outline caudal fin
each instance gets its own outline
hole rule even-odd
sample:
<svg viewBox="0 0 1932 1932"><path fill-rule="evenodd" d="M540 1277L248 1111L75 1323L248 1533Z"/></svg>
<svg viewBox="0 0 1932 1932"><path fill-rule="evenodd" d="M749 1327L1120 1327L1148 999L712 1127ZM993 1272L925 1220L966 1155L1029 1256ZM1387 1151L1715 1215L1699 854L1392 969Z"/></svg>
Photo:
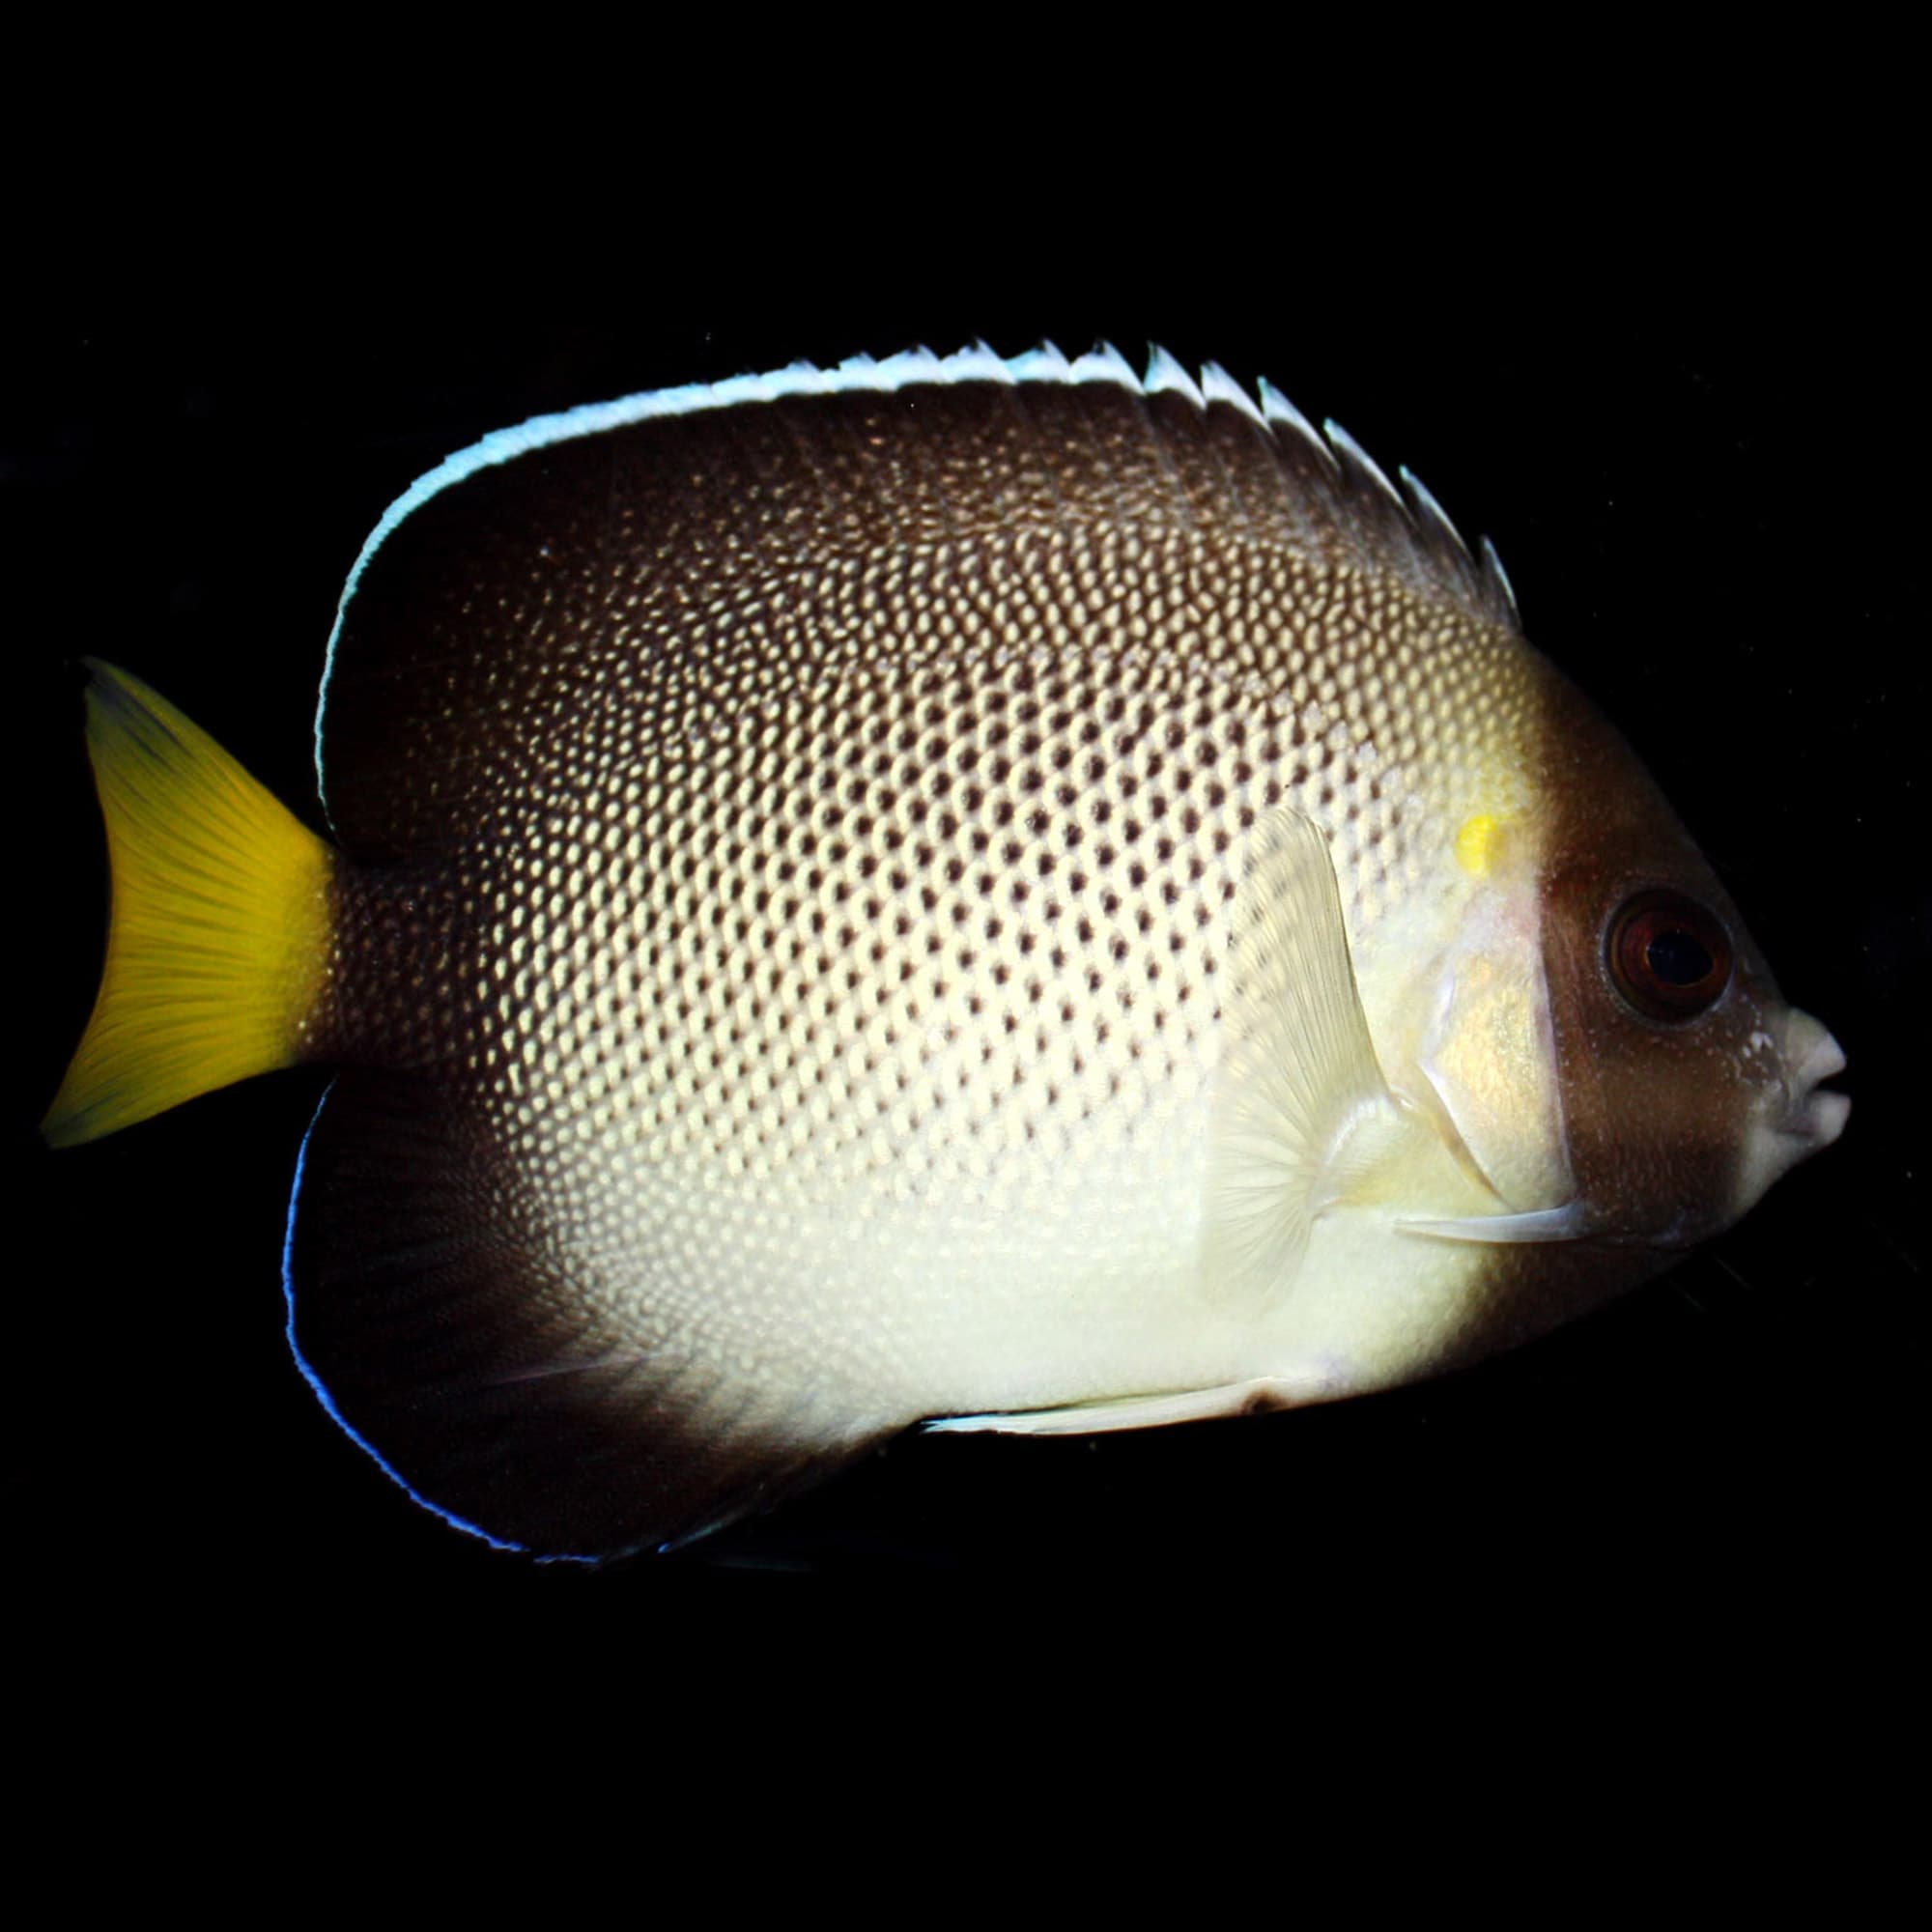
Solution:
<svg viewBox="0 0 1932 1932"><path fill-rule="evenodd" d="M297 1063L325 981L334 854L204 732L142 682L117 668L88 660L87 738L108 835L113 898L102 983L87 1030L41 1130L54 1147L89 1141L239 1079Z"/></svg>

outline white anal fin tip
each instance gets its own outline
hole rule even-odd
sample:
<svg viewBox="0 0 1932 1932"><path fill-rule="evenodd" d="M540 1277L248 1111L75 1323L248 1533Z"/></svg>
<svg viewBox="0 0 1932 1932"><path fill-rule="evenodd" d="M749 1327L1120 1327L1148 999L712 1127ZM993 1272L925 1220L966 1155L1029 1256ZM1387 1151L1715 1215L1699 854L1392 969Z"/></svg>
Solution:
<svg viewBox="0 0 1932 1932"><path fill-rule="evenodd" d="M1435 1219L1398 1219L1394 1225L1399 1232L1409 1235L1476 1243L1531 1243L1557 1242L1584 1238L1600 1231L1598 1217L1579 1200L1556 1208L1514 1213Z"/></svg>

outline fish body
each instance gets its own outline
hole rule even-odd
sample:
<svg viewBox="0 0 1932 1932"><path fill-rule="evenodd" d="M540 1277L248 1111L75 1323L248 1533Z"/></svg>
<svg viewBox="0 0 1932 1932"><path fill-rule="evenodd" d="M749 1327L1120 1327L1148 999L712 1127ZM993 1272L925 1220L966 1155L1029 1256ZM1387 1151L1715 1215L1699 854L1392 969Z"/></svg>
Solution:
<svg viewBox="0 0 1932 1932"><path fill-rule="evenodd" d="M301 831L167 705L120 672L97 680L94 745L116 852L117 914L102 1002L48 1129L76 1140L258 1066L318 1059L340 1069L304 1146L287 1246L292 1340L329 1409L422 1501L498 1543L593 1558L690 1539L910 1425L1086 1431L1330 1399L1431 1375L1542 1331L1664 1265L1844 1124L1830 1035L1784 1003L1731 903L1636 758L1523 634L1494 554L1469 551L1413 477L1395 487L1349 439L1211 371L965 351L658 393L502 432L426 476L383 519L343 595L317 726L331 846ZM246 941L184 993L180 881L146 855L186 826L201 843L176 873L234 877Z"/></svg>

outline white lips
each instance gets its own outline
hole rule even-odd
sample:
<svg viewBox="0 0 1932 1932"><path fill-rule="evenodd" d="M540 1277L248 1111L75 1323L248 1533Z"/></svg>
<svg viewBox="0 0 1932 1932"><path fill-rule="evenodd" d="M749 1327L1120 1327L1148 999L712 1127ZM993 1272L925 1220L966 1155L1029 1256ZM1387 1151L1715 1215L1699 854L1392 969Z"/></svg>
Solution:
<svg viewBox="0 0 1932 1932"><path fill-rule="evenodd" d="M1819 1148L1831 1145L1841 1135L1852 1108L1849 1096L1833 1092L1821 1092L1808 1094L1799 1118L1803 1125L1785 1131L1799 1132Z"/></svg>
<svg viewBox="0 0 1932 1932"><path fill-rule="evenodd" d="M1851 1111L1851 1099L1842 1094L1816 1091L1820 1084L1846 1069L1846 1055L1830 1032L1809 1014L1794 1010L1786 1043L1788 1115L1778 1129L1819 1148L1831 1145L1841 1135Z"/></svg>
<svg viewBox="0 0 1932 1932"><path fill-rule="evenodd" d="M1826 1028L1812 1016L1793 1009L1786 1021L1781 1056L1785 1069L1782 1095L1773 1096L1773 1111L1758 1118L1747 1131L1738 1172L1733 1214L1745 1213L1781 1174L1835 1141L1844 1130L1852 1106L1848 1095L1821 1090L1819 1084L1842 1071L1847 1064L1843 1051Z"/></svg>

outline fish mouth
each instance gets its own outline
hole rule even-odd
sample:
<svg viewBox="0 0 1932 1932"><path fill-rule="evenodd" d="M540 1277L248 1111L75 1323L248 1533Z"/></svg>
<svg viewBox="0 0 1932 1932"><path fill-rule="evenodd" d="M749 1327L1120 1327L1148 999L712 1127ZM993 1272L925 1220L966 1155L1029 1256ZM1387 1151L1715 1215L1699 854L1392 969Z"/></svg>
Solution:
<svg viewBox="0 0 1932 1932"><path fill-rule="evenodd" d="M1844 1130L1851 1111L1851 1097L1821 1085L1845 1070L1846 1055L1828 1030L1811 1015L1793 1009L1784 1031L1782 1090L1773 1095L1773 1105L1752 1123L1746 1136L1737 1176L1732 1219L1747 1211L1777 1179L1804 1159L1836 1142Z"/></svg>
<svg viewBox="0 0 1932 1932"><path fill-rule="evenodd" d="M1784 1118L1773 1131L1804 1144L1805 1151L1818 1151L1834 1143L1844 1130L1853 1104L1849 1096L1822 1085L1846 1070L1847 1058L1836 1040L1818 1021L1803 1013L1796 1013L1787 1051L1791 1061L1785 1082L1786 1109Z"/></svg>

